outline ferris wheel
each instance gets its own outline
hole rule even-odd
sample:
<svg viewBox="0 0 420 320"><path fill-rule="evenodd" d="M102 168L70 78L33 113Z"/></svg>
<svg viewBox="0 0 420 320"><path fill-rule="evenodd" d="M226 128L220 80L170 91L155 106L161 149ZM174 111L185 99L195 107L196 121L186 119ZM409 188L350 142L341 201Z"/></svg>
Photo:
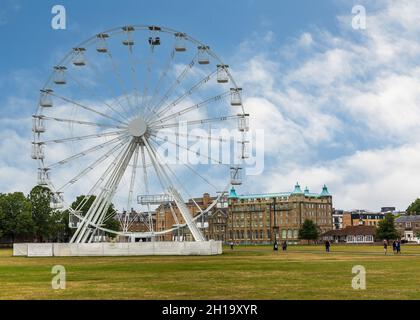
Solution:
<svg viewBox="0 0 420 320"><path fill-rule="evenodd" d="M128 212L132 209L142 216L148 231L136 235L151 238L185 227L189 229L195 241L204 241L203 236L195 221L199 218L208 215L232 185L241 184L242 164L249 155L247 136L249 129L249 117L242 103L242 89L238 87L228 68L209 47L185 33L158 26L130 25L99 33L76 46L56 65L41 92L37 110L33 117L32 158L38 161L38 184L49 189L52 195L52 208L67 209L77 221L71 243L94 242L98 230L129 237L133 234L131 228L135 217L128 214L117 214L121 231L108 230L104 225L107 220L115 218L109 213L110 204L115 204L118 212ZM204 142L220 151L219 144L227 141L210 133L234 129L241 137L234 147L236 156L228 163L204 148L197 148ZM186 223L163 229L153 224L152 211L161 204L167 204L173 213L176 208ZM214 201L204 210L196 204L200 214L193 217L185 203L185 199L193 199L197 192L219 193ZM163 158L169 149L175 150L175 162ZM69 205L78 195L85 195L76 207ZM181 161L181 157L188 159L193 156L196 161ZM181 124L190 131L179 130ZM194 146L187 140L192 137ZM161 153L163 145L167 150Z"/></svg>

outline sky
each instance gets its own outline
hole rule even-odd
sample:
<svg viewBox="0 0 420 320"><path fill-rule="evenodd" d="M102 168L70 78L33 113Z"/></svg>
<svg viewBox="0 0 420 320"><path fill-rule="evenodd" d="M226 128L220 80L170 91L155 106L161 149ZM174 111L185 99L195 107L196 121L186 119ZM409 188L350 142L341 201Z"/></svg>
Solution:
<svg viewBox="0 0 420 320"><path fill-rule="evenodd" d="M419 196L420 166L420 70L417 63L420 59L420 2L407 0L359 1L329 0L278 0L146 1L123 0L115 1L62 1L0 0L0 36L2 40L0 66L0 192L27 191L36 183L37 164L30 157L31 115L35 113L39 92L50 73L51 67L71 48L83 40L106 29L129 24L160 25L183 31L208 44L231 68L234 77L244 91L244 105L251 116L251 128L265 130L265 167L262 175L248 176L238 190L241 194L291 191L297 181L312 192L320 192L324 183L328 186L336 208L378 210L383 206L395 206L402 211ZM67 30L52 30L51 25L51 8L58 4L66 6ZM354 29L352 8L362 4L366 10L366 29Z"/></svg>

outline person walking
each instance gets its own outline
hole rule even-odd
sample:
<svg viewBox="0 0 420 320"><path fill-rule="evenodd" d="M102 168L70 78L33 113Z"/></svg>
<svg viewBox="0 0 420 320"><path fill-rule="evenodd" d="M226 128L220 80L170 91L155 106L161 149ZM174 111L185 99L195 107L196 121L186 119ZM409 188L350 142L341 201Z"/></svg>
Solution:
<svg viewBox="0 0 420 320"><path fill-rule="evenodd" d="M330 247L331 245L329 241L327 240L325 243L326 252L330 252Z"/></svg>
<svg viewBox="0 0 420 320"><path fill-rule="evenodd" d="M276 240L273 247L273 250L277 252L278 250L278 244Z"/></svg>
<svg viewBox="0 0 420 320"><path fill-rule="evenodd" d="M282 245L282 250L285 251L287 250L287 243L285 240Z"/></svg>
<svg viewBox="0 0 420 320"><path fill-rule="evenodd" d="M234 242L232 241L231 240L230 245L231 250L235 249L234 248Z"/></svg>
<svg viewBox="0 0 420 320"><path fill-rule="evenodd" d="M400 240L397 240L396 247L397 254L401 254L401 244Z"/></svg>
<svg viewBox="0 0 420 320"><path fill-rule="evenodd" d="M387 252L388 244L386 240L384 240L383 246L384 248L384 252L386 256L387 254Z"/></svg>
<svg viewBox="0 0 420 320"><path fill-rule="evenodd" d="M396 254L397 250L397 244L395 240L394 240L392 244L393 249L393 253Z"/></svg>

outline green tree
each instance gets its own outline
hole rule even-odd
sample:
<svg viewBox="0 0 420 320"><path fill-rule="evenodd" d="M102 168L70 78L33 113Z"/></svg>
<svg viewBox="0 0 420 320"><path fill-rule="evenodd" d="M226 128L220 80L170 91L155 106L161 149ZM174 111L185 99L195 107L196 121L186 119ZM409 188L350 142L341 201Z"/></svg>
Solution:
<svg viewBox="0 0 420 320"><path fill-rule="evenodd" d="M19 239L22 240L33 236L34 232L34 225L31 213L31 205L23 193L19 192L4 194L0 194L0 235L12 241Z"/></svg>
<svg viewBox="0 0 420 320"><path fill-rule="evenodd" d="M420 215L420 198L418 198L412 203L410 205L407 209L406 211L408 215Z"/></svg>
<svg viewBox="0 0 420 320"><path fill-rule="evenodd" d="M315 241L319 239L320 233L319 227L311 220L308 219L304 221L304 222L299 230L299 234L298 235L299 239L304 240L308 240L308 244L311 239Z"/></svg>
<svg viewBox="0 0 420 320"><path fill-rule="evenodd" d="M28 196L28 200L30 201L32 209L32 216L35 226L35 234L39 241L44 241L49 239L54 236L54 219L51 218L54 212L50 205L51 205L51 192L48 188L41 186L35 186L30 192Z"/></svg>
<svg viewBox="0 0 420 320"><path fill-rule="evenodd" d="M391 240L399 238L400 236L398 232L395 227L394 221L394 217L391 213L387 213L384 218L383 220L378 223L378 228L376 231L376 239L381 240Z"/></svg>
<svg viewBox="0 0 420 320"><path fill-rule="evenodd" d="M116 215L114 215L108 219L104 222L104 228L115 231L119 231L120 229L120 223L116 218L115 220ZM106 234L107 236L112 238L115 237L115 234L107 232Z"/></svg>

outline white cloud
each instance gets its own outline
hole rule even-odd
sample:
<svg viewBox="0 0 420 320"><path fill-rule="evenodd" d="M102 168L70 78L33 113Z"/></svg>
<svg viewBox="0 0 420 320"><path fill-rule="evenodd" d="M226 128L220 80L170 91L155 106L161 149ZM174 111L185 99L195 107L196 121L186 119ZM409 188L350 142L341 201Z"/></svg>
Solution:
<svg viewBox="0 0 420 320"><path fill-rule="evenodd" d="M314 42L311 34L307 32L304 32L300 37L298 41L299 45L304 48L306 48L310 47L313 43Z"/></svg>
<svg viewBox="0 0 420 320"><path fill-rule="evenodd" d="M356 31L351 28L351 16L339 17L341 30L339 34L332 34L325 30L311 30L303 33L291 43L279 47L277 55L266 52L256 52L247 57L239 74L250 96L248 100L251 114L257 123L268 128L266 141L272 141L268 153L278 161L265 171L263 176L250 178L243 188L244 192L279 191L290 191L297 180L319 192L324 183L329 184L337 208L362 208L377 210L384 205L395 205L404 210L411 201L420 195L416 186L420 173L420 149L417 143L420 135L419 80L420 73L416 65L420 51L420 27L416 20L420 4L410 1L387 1L375 8L366 3L368 15L368 26L366 30ZM290 141L289 154L284 154L281 143L276 147L274 142L282 137ZM306 45L312 49L301 55L301 49ZM272 120L276 125L268 125L268 119ZM241 53L249 55L249 50Z"/></svg>

